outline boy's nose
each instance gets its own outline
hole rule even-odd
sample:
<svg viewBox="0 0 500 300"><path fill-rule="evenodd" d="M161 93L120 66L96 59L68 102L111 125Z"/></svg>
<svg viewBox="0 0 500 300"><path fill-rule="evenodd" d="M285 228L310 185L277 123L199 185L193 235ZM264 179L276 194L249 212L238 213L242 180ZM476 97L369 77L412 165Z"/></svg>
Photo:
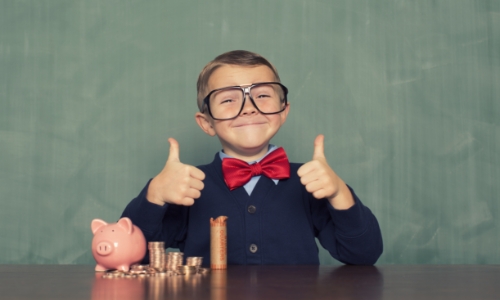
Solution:
<svg viewBox="0 0 500 300"><path fill-rule="evenodd" d="M244 106L240 114L242 115L255 114L258 112L258 111L250 99L248 94L245 94L244 105Z"/></svg>

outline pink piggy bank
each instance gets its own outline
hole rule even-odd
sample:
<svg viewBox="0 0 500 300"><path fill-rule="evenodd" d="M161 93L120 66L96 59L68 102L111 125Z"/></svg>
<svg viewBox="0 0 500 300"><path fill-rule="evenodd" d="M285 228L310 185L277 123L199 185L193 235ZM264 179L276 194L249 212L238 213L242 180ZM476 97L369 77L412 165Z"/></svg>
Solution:
<svg viewBox="0 0 500 300"><path fill-rule="evenodd" d="M91 223L91 228L94 235L92 242L92 253L97 263L95 271L105 271L111 269L115 269L124 271L128 271L130 266L141 261L145 255L146 251L146 240L142 232L137 226L133 225L130 219L125 217L120 219L117 223L109 224L102 220L98 219L94 219Z"/></svg>

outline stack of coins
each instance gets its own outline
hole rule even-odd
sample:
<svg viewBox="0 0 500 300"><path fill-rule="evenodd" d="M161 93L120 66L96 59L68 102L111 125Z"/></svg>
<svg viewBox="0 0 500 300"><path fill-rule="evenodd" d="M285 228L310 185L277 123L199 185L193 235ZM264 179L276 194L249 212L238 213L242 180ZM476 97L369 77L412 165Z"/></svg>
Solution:
<svg viewBox="0 0 500 300"><path fill-rule="evenodd" d="M197 274L197 269L199 269L195 266L194 266L181 265L177 267L177 273L180 275L190 275Z"/></svg>
<svg viewBox="0 0 500 300"><path fill-rule="evenodd" d="M147 265L143 265L135 264L131 266L130 265L130 269L128 273L134 277L135 274L135 277L146 277L148 276L148 272L149 266Z"/></svg>
<svg viewBox="0 0 500 300"><path fill-rule="evenodd" d="M165 265L167 270L173 271L177 271L177 267L182 265L183 263L183 253L181 252L168 252Z"/></svg>
<svg viewBox="0 0 500 300"><path fill-rule="evenodd" d="M146 275L145 271L140 271L145 273L140 273L140 274L135 271L130 270L130 271L113 270L111 271L106 271L102 276L102 278L129 278L146 277Z"/></svg>
<svg viewBox="0 0 500 300"><path fill-rule="evenodd" d="M200 266L202 265L203 257L188 257L186 260L186 265L191 266Z"/></svg>
<svg viewBox="0 0 500 300"><path fill-rule="evenodd" d="M107 271L103 274L102 278L124 278L125 276L125 272L118 270L115 270L111 271Z"/></svg>
<svg viewBox="0 0 500 300"><path fill-rule="evenodd" d="M197 271L201 267L203 259L203 257L188 257L186 260L186 265L189 266L195 266Z"/></svg>
<svg viewBox="0 0 500 300"><path fill-rule="evenodd" d="M149 242L148 245L150 261L150 263L149 267L154 269L155 270L160 272L165 271L166 262L164 242Z"/></svg>

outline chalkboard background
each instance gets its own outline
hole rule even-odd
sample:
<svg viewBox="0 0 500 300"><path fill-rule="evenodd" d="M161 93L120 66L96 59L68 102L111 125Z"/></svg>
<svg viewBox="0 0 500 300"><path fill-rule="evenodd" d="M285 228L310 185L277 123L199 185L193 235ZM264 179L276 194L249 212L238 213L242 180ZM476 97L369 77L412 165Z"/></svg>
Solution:
<svg viewBox="0 0 500 300"><path fill-rule="evenodd" d="M325 133L325 152L331 165L378 217L383 233L385 250L378 263L433 264L500 263L500 0L379 0L344 0L152 1L8 1L0 1L0 263L73 264L92 264L90 221L97 217L111 222L117 220L125 206L163 166L168 155L168 136L180 141L181 161L195 165L209 162L220 148L219 141L204 134L194 122L197 75L204 65L220 53L242 48L262 54L277 66L283 83L290 88L291 111L287 122L272 142L285 147L292 161L303 162L311 160L315 135ZM323 264L338 264L321 248L320 256Z"/></svg>

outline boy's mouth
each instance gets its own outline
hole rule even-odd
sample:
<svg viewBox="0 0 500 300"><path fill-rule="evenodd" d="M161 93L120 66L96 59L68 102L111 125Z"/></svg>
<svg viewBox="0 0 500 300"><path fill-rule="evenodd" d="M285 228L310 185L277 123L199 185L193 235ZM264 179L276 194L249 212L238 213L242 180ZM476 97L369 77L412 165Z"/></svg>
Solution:
<svg viewBox="0 0 500 300"><path fill-rule="evenodd" d="M241 127L251 126L262 125L266 123L264 122L260 122L254 121L256 122L251 122L243 123L234 125L232 126L236 128Z"/></svg>

